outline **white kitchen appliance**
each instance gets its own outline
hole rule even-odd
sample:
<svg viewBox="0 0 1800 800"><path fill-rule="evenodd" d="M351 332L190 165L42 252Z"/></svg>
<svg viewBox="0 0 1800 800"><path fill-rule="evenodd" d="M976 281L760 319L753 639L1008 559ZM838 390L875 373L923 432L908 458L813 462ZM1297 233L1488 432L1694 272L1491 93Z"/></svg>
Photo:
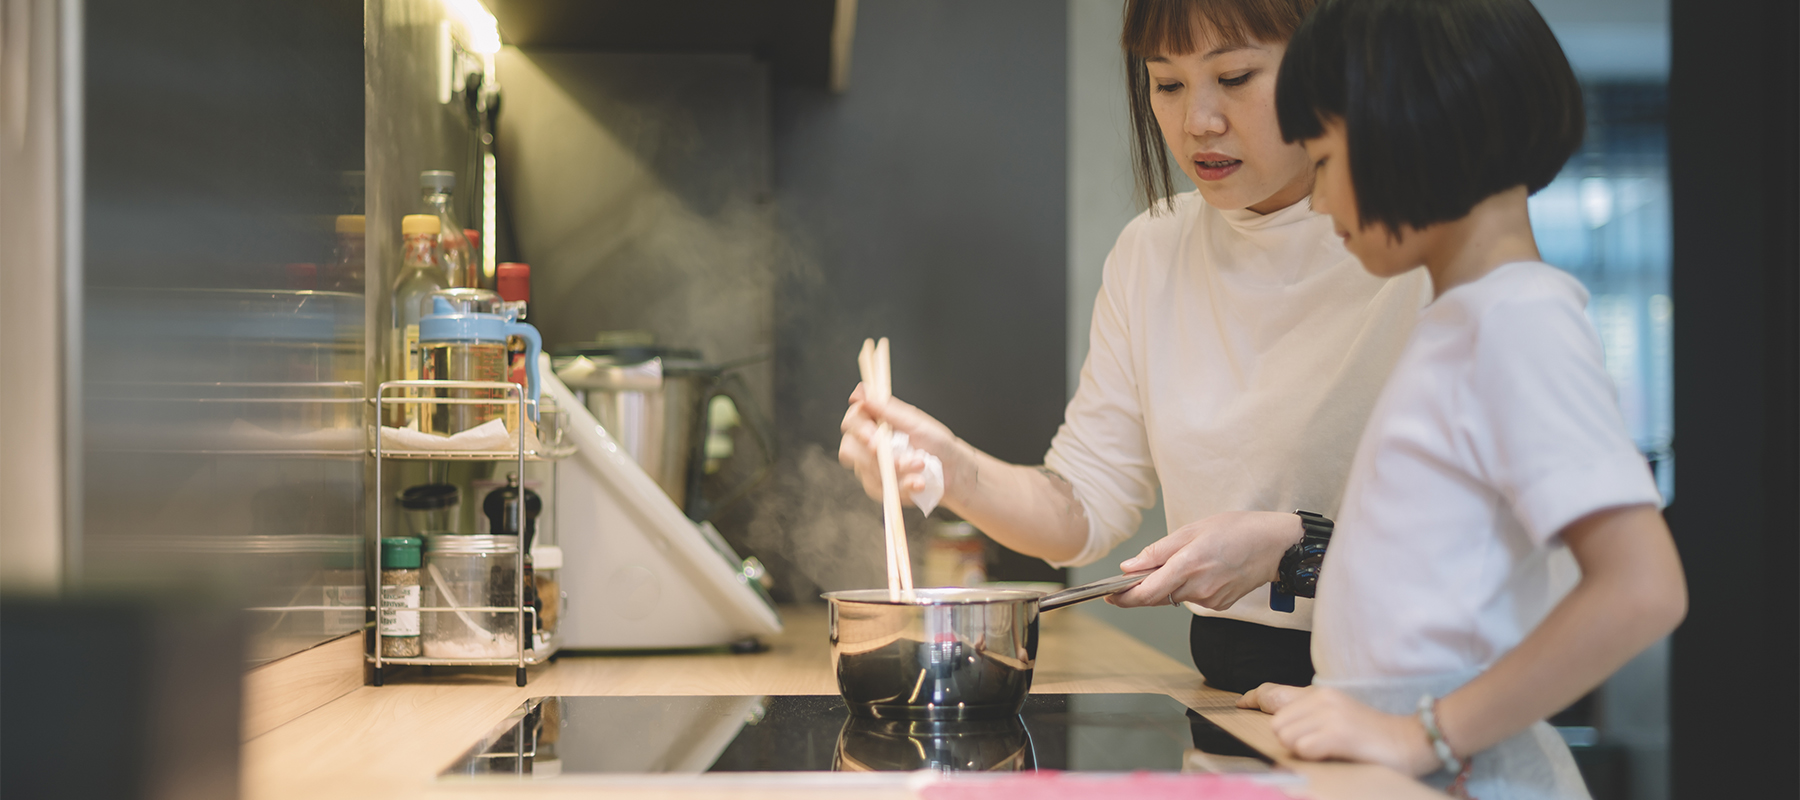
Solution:
<svg viewBox="0 0 1800 800"><path fill-rule="evenodd" d="M555 377L549 363L541 363L542 393L568 412L567 437L577 451L559 466L553 501L564 560L561 576L567 603L560 626L563 650L629 650L704 648L734 645L783 630L773 603L756 580L761 566L740 558L709 524L691 522L648 474L625 451L567 386Z"/></svg>

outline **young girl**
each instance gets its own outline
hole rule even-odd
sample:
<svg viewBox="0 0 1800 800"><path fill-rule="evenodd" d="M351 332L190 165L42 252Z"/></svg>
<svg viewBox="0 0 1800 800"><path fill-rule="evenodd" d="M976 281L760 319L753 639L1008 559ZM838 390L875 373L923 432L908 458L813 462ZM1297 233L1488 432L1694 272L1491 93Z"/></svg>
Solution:
<svg viewBox="0 0 1800 800"><path fill-rule="evenodd" d="M1549 28L1527 0L1327 0L1295 35L1279 76L1278 111L1285 138L1303 141L1317 172L1313 205L1331 216L1347 246L1375 276L1401 275L1423 264L1436 290L1378 401L1355 455L1336 533L1319 583L1312 650L1318 674L1311 688L1264 685L1240 703L1273 712L1275 734L1301 758L1366 760L1449 783L1482 800L1588 796L1567 748L1543 719L1585 694L1636 653L1672 630L1686 612L1684 579L1648 470L1625 431L1578 282L1539 260L1528 218L1527 195L1547 184L1579 143L1584 124L1579 87ZM1571 552L1581 575L1565 595L1556 564Z"/></svg>
<svg viewBox="0 0 1800 800"><path fill-rule="evenodd" d="M843 423L841 462L857 471L873 498L881 494L869 438L882 420L943 462L946 506L1009 548L1062 565L1093 563L1134 533L1161 491L1171 534L1124 566L1156 573L1116 601L1129 606L1189 605L1194 662L1209 684L1241 693L1267 681L1305 683L1310 680L1311 575L1317 544L1290 559L1304 532L1296 508L1335 517L1357 436L1429 290L1422 273L1384 282L1365 273L1334 235L1330 220L1307 204L1313 173L1303 146L1282 140L1274 109L1276 75L1287 41L1315 0L1128 0L1121 30L1139 181L1150 209L1126 227L1106 261L1080 383L1041 467L1006 463L978 450L919 409L894 399L877 407L854 393ZM920 462L899 463L903 497L918 488ZM1285 576L1296 592L1272 596L1269 583ZM1176 194L1174 182L1184 175L1198 190Z"/></svg>

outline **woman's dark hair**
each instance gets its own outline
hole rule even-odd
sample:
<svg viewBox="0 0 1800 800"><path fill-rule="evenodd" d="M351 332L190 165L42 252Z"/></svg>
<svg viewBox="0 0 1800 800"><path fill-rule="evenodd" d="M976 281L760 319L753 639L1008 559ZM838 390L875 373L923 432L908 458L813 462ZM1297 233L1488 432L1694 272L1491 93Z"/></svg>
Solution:
<svg viewBox="0 0 1800 800"><path fill-rule="evenodd" d="M1207 43L1195 41L1193 24L1197 21L1212 32L1217 45L1236 45L1254 41L1276 43L1288 41L1318 0L1126 0L1121 45L1124 52L1133 143L1133 160L1138 189L1150 210L1155 213L1174 192L1173 174L1166 154L1166 146L1151 105L1151 88L1145 60L1158 55L1170 56L1187 54Z"/></svg>
<svg viewBox="0 0 1800 800"><path fill-rule="evenodd" d="M1529 0L1325 0L1291 39L1278 76L1276 102L1282 136L1290 142L1320 137L1328 120L1341 120L1346 132L1348 163L1361 224L1382 223L1397 237L1403 225L1418 228L1461 218L1485 198L1522 184L1534 193L1548 184L1579 146L1586 126L1580 87L1553 33Z"/></svg>

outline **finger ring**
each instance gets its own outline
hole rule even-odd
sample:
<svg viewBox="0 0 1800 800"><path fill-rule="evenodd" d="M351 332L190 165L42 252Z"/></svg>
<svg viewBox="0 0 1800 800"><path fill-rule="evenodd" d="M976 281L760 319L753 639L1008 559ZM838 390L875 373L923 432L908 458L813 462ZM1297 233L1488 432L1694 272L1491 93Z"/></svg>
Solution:
<svg viewBox="0 0 1800 800"><path fill-rule="evenodd" d="M1179 603L1174 597L1172 592L1169 596L1169 605L1174 606L1179 606Z"/></svg>

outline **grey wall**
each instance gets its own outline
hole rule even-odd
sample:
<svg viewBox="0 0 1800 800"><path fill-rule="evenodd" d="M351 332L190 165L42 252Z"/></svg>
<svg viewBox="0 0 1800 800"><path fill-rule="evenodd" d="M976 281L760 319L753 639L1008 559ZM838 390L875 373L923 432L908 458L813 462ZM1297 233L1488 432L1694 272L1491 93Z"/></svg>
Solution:
<svg viewBox="0 0 1800 800"><path fill-rule="evenodd" d="M834 460L846 398L858 381L855 355L863 337L891 337L895 395L927 409L972 444L1010 462L1039 463L1060 420L1065 395L1067 216L1067 20L1061 6L1023 0L978 3L865 0L859 4L851 83L845 94L779 86L775 94L775 186L786 242L787 269L777 307L777 425L787 446L788 493L812 499L779 515L786 537L828 509L819 498L861 495ZM879 559L879 545L866 541L870 557Z"/></svg>
<svg viewBox="0 0 1800 800"><path fill-rule="evenodd" d="M333 215L355 211L340 187L339 172L363 168L363 7L355 0L297 4L246 4L215 0L178 5L92 0L84 8L81 153L81 294L63 311L79 322L80 335L59 354L82 375L80 429L66 444L65 457L80 465L78 517L66 520L72 586L104 591L145 590L213 594L244 608L319 604L327 587L360 588L361 400L364 303L360 294L305 292L283 265L329 261ZM362 628L361 599L349 597L342 612L253 612L250 658L271 659ZM272 436L333 433L342 447L320 457L270 456ZM273 387L332 381L347 383L341 391ZM228 402L324 397L347 402Z"/></svg>
<svg viewBox="0 0 1800 800"><path fill-rule="evenodd" d="M729 361L767 353L772 347L769 97L767 68L747 54L649 55L524 51L503 49L497 64L505 94L497 143L501 162L500 187L513 256L533 266L532 320L542 332L547 347L592 340L598 330L650 330L662 344L699 348L707 359ZM767 387L767 367L751 371L756 384Z"/></svg>

